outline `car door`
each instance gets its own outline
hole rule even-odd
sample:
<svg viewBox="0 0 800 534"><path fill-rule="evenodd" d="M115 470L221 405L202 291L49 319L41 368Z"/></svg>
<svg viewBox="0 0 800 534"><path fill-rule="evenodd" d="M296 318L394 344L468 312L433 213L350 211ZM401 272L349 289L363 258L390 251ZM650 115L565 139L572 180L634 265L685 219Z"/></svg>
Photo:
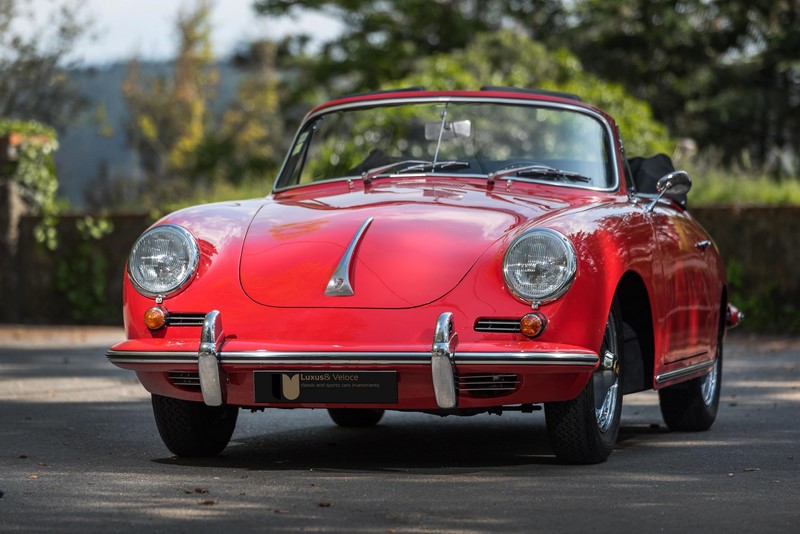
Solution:
<svg viewBox="0 0 800 534"><path fill-rule="evenodd" d="M659 294L657 318L660 334L664 349L663 363L667 364L705 355L713 343L711 337L716 330L712 327L717 307L711 288L710 272L706 252L713 245L708 237L685 210L673 201L665 198L657 203L650 215L656 242L659 279L656 290Z"/></svg>

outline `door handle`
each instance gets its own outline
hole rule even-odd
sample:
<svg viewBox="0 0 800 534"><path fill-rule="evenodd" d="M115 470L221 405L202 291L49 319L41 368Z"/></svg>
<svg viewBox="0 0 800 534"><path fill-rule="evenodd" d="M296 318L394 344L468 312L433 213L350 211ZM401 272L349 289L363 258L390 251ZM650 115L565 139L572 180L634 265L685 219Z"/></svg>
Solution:
<svg viewBox="0 0 800 534"><path fill-rule="evenodd" d="M702 240L704 241L700 241L695 244L695 247L702 251L704 251L712 245L712 242L709 240Z"/></svg>

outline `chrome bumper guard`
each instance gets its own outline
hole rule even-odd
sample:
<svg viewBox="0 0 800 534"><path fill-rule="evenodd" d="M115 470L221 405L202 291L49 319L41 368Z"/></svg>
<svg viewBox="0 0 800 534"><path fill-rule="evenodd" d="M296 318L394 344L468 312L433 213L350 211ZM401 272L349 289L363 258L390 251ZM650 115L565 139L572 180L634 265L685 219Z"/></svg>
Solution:
<svg viewBox="0 0 800 534"><path fill-rule="evenodd" d="M453 313L445 312L438 317L435 327L431 358L431 368L433 385L435 397L438 406L443 409L451 409L457 406L457 395L455 383L454 361L455 351L458 341L458 336L454 329Z"/></svg>
<svg viewBox="0 0 800 534"><path fill-rule="evenodd" d="M222 325L219 311L215 310L208 313L204 318L198 355L198 372L203 400L207 406L221 406L224 401L222 388L224 373L221 368L219 353L223 339Z"/></svg>

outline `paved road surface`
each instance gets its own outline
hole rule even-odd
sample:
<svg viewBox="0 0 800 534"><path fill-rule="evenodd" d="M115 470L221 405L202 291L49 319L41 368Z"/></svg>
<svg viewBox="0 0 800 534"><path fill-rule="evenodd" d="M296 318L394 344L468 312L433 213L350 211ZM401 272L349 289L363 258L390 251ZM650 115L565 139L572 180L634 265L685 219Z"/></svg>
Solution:
<svg viewBox="0 0 800 534"><path fill-rule="evenodd" d="M0 532L142 532L297 531L358 532L800 532L800 341L729 338L726 350L722 408L715 427L704 433L669 433L664 429L653 392L626 397L620 442L607 464L580 467L556 465L550 454L542 413L460 418L391 413L374 429L344 429L333 426L324 411L243 412L231 445L220 458L208 460L174 459L159 441L147 396L132 374L107 364L103 350L120 334L118 330L16 329L0 327L0 524ZM35 347L26 347L28 335L36 337Z"/></svg>

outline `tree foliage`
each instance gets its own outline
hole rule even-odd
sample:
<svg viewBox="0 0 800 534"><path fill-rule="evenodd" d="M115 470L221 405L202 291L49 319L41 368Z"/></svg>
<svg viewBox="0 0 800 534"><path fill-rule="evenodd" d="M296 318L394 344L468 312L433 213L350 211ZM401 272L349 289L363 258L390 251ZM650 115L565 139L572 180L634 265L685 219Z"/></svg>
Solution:
<svg viewBox="0 0 800 534"><path fill-rule="evenodd" d="M163 185L188 172L192 164L192 155L202 141L209 121L209 104L218 79L218 73L214 66L210 38L210 3L202 2L192 11L180 13L176 25L179 41L179 48L169 74L148 80L142 80L138 59L132 61L122 90L131 115L130 133L132 145L140 155L140 162L146 174L154 183Z"/></svg>
<svg viewBox="0 0 800 534"><path fill-rule="evenodd" d="M258 13L277 16L295 14L301 11L317 11L340 20L347 31L332 41L324 44L316 57L310 59L304 46L309 40L302 36L287 44L288 48L299 61L297 65L303 68L301 81L308 89L315 83L321 83L331 89L344 86L350 91L374 90L385 82L404 77L410 72L417 58L465 47L469 44L476 34L499 26L497 6L503 3L496 0L476 1L443 0L433 2L429 0L257 0L254 5Z"/></svg>
<svg viewBox="0 0 800 534"><path fill-rule="evenodd" d="M87 36L91 23L83 13L83 8L79 0L50 0L49 4L54 7L44 20L36 16L41 14L23 0L0 0L0 117L39 121L60 129L65 128L86 106L85 99L69 80L67 70L74 64L70 59L70 53L78 42Z"/></svg>
<svg viewBox="0 0 800 534"><path fill-rule="evenodd" d="M607 79L618 81L652 105L657 118L666 122L676 134L696 137L702 145L722 147L728 162L745 150L764 162L771 146L786 138L796 147L800 142L797 132L800 123L800 3L796 0L581 0L575 4L575 24L563 34L589 70Z"/></svg>
<svg viewBox="0 0 800 534"><path fill-rule="evenodd" d="M603 108L619 120L618 125L625 140L628 152L633 155L650 154L671 151L671 144L665 128L653 119L651 111L647 104L630 96L620 85L607 82L585 72L577 58L565 49L553 51L517 32L506 30L478 36L466 49L424 58L415 63L415 73L397 82L397 86L424 86L431 89L476 89L484 85L535 87L581 95L582 99Z"/></svg>
<svg viewBox="0 0 800 534"><path fill-rule="evenodd" d="M729 163L745 153L763 163L775 146L798 147L800 143L800 12L799 0L513 0L439 0L256 0L255 9L263 15L280 16L296 14L299 10L317 11L339 20L345 29L341 35L323 45L318 56L309 55L308 38L299 38L284 44L285 62L300 71L294 90L301 95L322 87L328 94L373 89L408 77L417 66L416 59L466 49L482 33L508 29L525 35L553 50L569 49L596 81L615 82L650 105L655 119L665 123L676 137L694 137L702 147L717 147ZM597 93L620 90L617 85L598 87ZM636 116L616 116L622 121L634 121Z"/></svg>
<svg viewBox="0 0 800 534"><path fill-rule="evenodd" d="M124 87L124 94L131 118L129 128L131 143L139 155L139 160L145 175L143 199L155 205L163 205L184 198L197 187L208 187L223 181L239 183L255 175L262 176L276 168L275 143L281 138L277 110L277 91L274 60L276 46L269 42L254 43L239 66L244 73L236 96L222 112L215 111L216 90L219 82L219 71L211 46L211 3L207 0L201 0L191 9L180 14L176 23L179 40L178 50L170 69L163 75L148 79L142 78L139 61L131 61Z"/></svg>

